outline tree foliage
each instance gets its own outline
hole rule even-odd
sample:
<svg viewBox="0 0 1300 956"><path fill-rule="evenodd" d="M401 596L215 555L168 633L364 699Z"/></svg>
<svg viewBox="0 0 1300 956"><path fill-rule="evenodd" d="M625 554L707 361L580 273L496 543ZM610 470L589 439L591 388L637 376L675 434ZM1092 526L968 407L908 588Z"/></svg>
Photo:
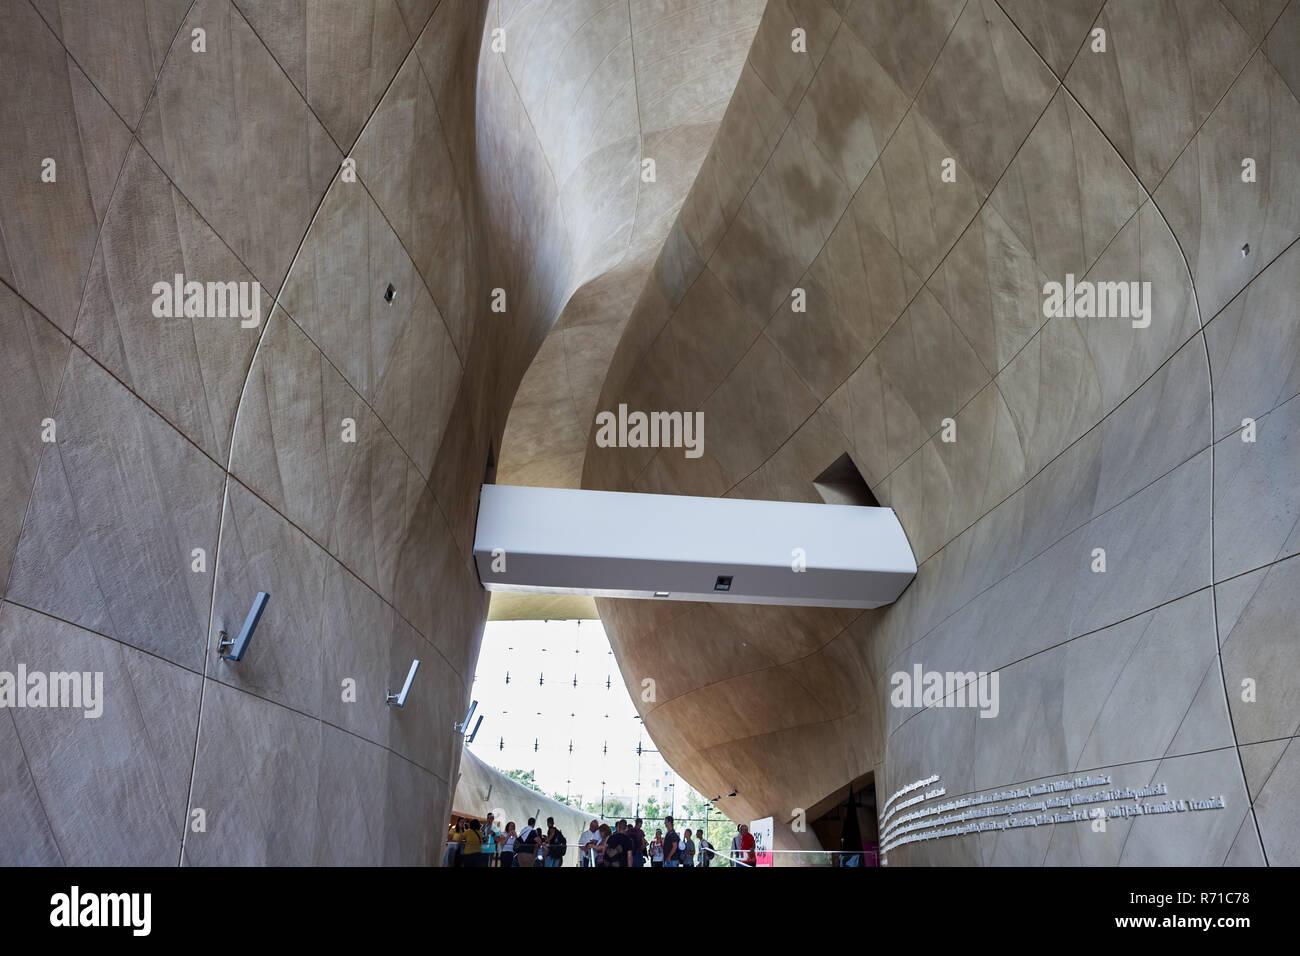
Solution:
<svg viewBox="0 0 1300 956"><path fill-rule="evenodd" d="M505 775L526 787L538 793L542 793L535 780L535 772L532 770L528 770L514 769L516 770L504 771Z"/></svg>

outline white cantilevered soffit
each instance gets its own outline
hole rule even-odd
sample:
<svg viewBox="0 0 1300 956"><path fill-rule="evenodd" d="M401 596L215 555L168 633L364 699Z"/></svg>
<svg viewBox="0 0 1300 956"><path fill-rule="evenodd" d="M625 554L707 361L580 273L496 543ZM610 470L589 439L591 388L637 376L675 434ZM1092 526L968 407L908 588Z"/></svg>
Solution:
<svg viewBox="0 0 1300 956"><path fill-rule="evenodd" d="M856 608L873 608L895 601L917 572L914 555L894 511L889 508L496 485L483 485L473 554L481 582L487 590L672 600Z"/></svg>

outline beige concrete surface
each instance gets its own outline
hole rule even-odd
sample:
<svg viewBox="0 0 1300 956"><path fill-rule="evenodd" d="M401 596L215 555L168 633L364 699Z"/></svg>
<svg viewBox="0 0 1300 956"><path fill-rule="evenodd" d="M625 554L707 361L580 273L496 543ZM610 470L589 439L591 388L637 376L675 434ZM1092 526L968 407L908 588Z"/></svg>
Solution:
<svg viewBox="0 0 1300 956"><path fill-rule="evenodd" d="M1224 797L1224 808L1113 823L1103 834L1072 824L900 845L888 864L1284 864L1300 862L1296 791L1300 358L1300 0L348 0L0 1L0 668L103 674L102 716L66 707L5 708L0 718L0 864L439 864L447 817L505 779L463 757L460 734L489 603L470 560L478 489L493 467L500 482L819 502L813 479L847 452L880 502L898 512L921 569L896 605L871 611L599 601L599 611L647 729L672 767L739 821L775 815L782 841L804 845L787 824L850 781L873 773L878 799L936 773L951 797L1104 772L1122 787L1164 782L1177 798ZM705 451L596 447L591 419L618 406L705 413ZM1065 280L1151 283L1150 325L1043 313L1044 284ZM890 704L891 676L914 668L1000 674L1000 711ZM155 313L155 284L177 276L259 289L257 318ZM237 630L257 590L273 594L247 657L221 661L218 633ZM414 658L423 663L404 709L384 704Z"/></svg>
<svg viewBox="0 0 1300 956"><path fill-rule="evenodd" d="M0 743L12 772L0 787L5 826L0 862L90 864L438 864L462 743L453 726L466 709L487 601L457 533L473 520L472 500L454 496L447 476L484 457L505 416L473 397L496 388L488 365L511 330L482 328L473 121L477 52L486 10L474 4L379 0L351 3L152 2L145 4L2 0L0 198L4 420L0 659L41 671L72 669L103 673L103 715L92 720L68 709L4 709ZM155 316L153 284L179 274L196 281L259 283L261 311L250 324L237 317ZM218 659L218 631L237 631L257 590L273 595L248 654L238 665ZM404 709L384 703L415 657L423 662ZM45 157L57 161L54 181L40 179Z"/></svg>
<svg viewBox="0 0 1300 956"><path fill-rule="evenodd" d="M705 455L692 462L675 449L586 448L584 488L818 501L816 475L847 451L882 505L895 508L921 565L916 581L895 605L867 613L597 601L629 689L653 677L659 696L637 706L663 754L695 788L717 794L733 818L791 820L848 781L873 771L879 800L934 774L950 799L1088 773L1108 773L1119 787L1165 782L1173 798L1224 797L1225 808L1117 823L1099 835L1080 823L941 839L894 848L888 864L1295 864L1294 796L1284 797L1295 739L1300 666L1292 654L1300 456L1296 455L1300 192L1293 167L1300 141L1294 58L1296 5L1145 0L830 2L768 4L739 85L701 170L622 335L596 407L704 411ZM1044 283L1077 279L1151 282L1151 323L1044 315ZM893 675L916 667L943 672L999 672L1000 713L986 720L972 708L892 705ZM807 29L807 53L790 50L791 27ZM793 289L805 290L806 313L792 308ZM1106 572L1094 573L1095 548L1106 550ZM1256 421L1255 441L1242 441L1245 418ZM1244 158L1255 161L1255 181L1242 181ZM1094 28L1105 31L1106 50L1093 52Z"/></svg>

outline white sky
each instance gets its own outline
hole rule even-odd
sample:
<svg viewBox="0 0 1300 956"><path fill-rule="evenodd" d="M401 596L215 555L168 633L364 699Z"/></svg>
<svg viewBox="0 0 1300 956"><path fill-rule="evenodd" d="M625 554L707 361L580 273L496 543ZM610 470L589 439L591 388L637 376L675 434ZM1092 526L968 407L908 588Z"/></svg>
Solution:
<svg viewBox="0 0 1300 956"><path fill-rule="evenodd" d="M644 730L618 669L600 621L499 621L486 624L473 690L483 722L470 751L499 770L534 770L539 786L548 793L576 795L599 804L603 780L606 795L619 795L634 803L638 776L637 741L649 752L656 748ZM644 753L640 760L641 799L658 792L661 804L669 799L666 786L677 778L663 767L657 753ZM689 791L684 783L678 801Z"/></svg>

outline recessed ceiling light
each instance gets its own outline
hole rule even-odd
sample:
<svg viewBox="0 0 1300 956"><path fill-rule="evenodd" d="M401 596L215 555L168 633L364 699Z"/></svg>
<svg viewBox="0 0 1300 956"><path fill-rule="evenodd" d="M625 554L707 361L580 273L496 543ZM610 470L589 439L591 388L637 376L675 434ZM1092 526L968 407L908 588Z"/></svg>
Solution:
<svg viewBox="0 0 1300 956"><path fill-rule="evenodd" d="M657 591L653 593L655 598L665 598L670 596L670 592L662 591Z"/></svg>

